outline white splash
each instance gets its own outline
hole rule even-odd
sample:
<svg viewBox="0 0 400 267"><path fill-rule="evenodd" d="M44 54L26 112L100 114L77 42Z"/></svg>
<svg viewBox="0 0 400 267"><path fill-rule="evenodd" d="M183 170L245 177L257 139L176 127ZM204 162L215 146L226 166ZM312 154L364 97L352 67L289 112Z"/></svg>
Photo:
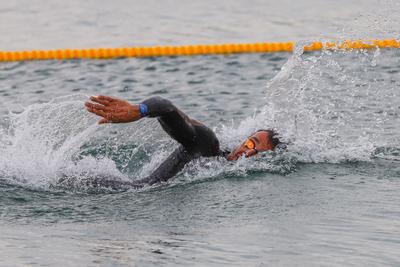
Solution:
<svg viewBox="0 0 400 267"><path fill-rule="evenodd" d="M234 126L222 126L220 136L228 141L231 147L258 129L274 129L279 133L282 140L288 143L288 153L294 156L301 162L325 162L334 163L346 161L369 161L373 152L378 146L397 145L383 137L393 123L400 96L398 91L391 81L382 79L373 68L379 67L381 55L380 50L370 51L337 51L333 52L325 50L318 54L304 54L302 48L307 42L298 44L293 55L285 64L277 75L267 83L266 104L259 112Z"/></svg>

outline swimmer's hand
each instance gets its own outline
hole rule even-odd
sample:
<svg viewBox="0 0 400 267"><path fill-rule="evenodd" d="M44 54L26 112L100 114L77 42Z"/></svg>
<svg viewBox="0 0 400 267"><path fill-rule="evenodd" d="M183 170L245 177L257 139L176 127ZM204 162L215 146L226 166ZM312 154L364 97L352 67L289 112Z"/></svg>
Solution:
<svg viewBox="0 0 400 267"><path fill-rule="evenodd" d="M101 124L106 123L126 123L136 121L140 119L141 117L139 105L133 105L124 100L107 96L94 96L90 97L91 102L89 101L85 102L86 109L90 112L102 117L104 117L97 123Z"/></svg>

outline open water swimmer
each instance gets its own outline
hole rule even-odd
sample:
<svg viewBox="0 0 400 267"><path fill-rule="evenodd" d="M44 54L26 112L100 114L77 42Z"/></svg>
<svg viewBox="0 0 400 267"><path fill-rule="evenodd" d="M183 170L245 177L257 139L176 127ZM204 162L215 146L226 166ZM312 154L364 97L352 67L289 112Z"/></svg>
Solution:
<svg viewBox="0 0 400 267"><path fill-rule="evenodd" d="M170 101L161 97L157 96L149 98L138 104L131 104L124 100L108 96L92 96L89 101L85 103L86 109L90 112L102 117L98 123L100 124L111 123L128 123L137 121L145 117L153 118L157 118L162 127L166 133L180 144L178 148L151 174L147 177L140 180L129 182L103 178L97 178L92 181L95 185L107 187L114 189L126 189L130 187L137 188L161 182L164 182L175 176L189 162L200 157L224 157L229 161L233 161L243 156L247 158L255 155L261 152L274 150L281 143L275 131L271 130L259 130L250 135L245 141L240 144L231 152L220 149L219 141L214 132L202 123L191 118L179 109Z"/></svg>

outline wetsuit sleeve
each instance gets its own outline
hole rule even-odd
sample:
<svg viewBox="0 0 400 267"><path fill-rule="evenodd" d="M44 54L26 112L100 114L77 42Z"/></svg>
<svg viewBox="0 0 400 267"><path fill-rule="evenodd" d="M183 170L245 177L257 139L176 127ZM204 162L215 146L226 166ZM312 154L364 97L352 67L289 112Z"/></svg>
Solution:
<svg viewBox="0 0 400 267"><path fill-rule="evenodd" d="M94 177L82 182L89 188L96 188L101 187L106 188L117 191L125 191L133 188L137 189L141 188L146 185L152 185L161 182L165 182L174 176L180 171L182 170L186 163L190 162L191 160L195 158L195 155L188 152L181 146L179 146L152 174L145 178L139 180L127 181L120 180L119 178L115 178L103 176ZM60 180L58 184L60 186L66 186L73 187L73 179L65 179Z"/></svg>
<svg viewBox="0 0 400 267"><path fill-rule="evenodd" d="M141 103L146 105L148 109L148 117L157 117L160 123L163 128L171 137L184 146L188 150L195 145L194 141L196 137L196 129L195 125L199 123L191 119L185 114L176 107L168 100L161 97L155 96L157 97L151 97Z"/></svg>
<svg viewBox="0 0 400 267"><path fill-rule="evenodd" d="M147 184L152 185L159 182L165 182L174 176L180 171L181 171L186 164L196 157L192 153L188 153L181 145L150 175L143 179L134 182L136 185L140 185Z"/></svg>

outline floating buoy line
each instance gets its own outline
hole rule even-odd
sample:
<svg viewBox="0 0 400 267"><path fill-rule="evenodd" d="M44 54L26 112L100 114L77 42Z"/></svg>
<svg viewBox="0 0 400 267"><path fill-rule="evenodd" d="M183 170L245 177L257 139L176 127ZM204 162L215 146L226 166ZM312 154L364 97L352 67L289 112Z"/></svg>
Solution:
<svg viewBox="0 0 400 267"><path fill-rule="evenodd" d="M263 43L223 44L189 45L181 46L159 46L137 47L109 48L71 49L43 50L19 51L0 51L0 62L15 61L38 60L59 60L82 59L108 59L119 58L142 57L179 56L207 55L218 54L253 53L293 52L295 46L295 42L265 42ZM314 42L308 45L304 46L304 51L316 51L324 49L333 50L354 50L380 48L400 48L400 41L395 39L389 39L385 40L373 40L369 41L355 40L348 40L341 42Z"/></svg>

